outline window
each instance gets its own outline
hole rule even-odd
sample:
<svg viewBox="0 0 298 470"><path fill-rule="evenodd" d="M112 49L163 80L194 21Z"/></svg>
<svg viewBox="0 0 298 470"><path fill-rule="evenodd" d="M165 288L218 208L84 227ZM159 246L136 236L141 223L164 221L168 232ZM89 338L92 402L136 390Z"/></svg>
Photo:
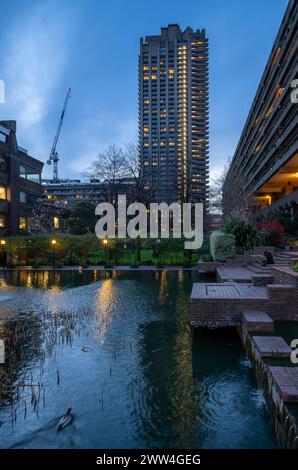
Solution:
<svg viewBox="0 0 298 470"><path fill-rule="evenodd" d="M26 230L27 226L27 219L24 217L20 217L19 220L19 229L22 230Z"/></svg>
<svg viewBox="0 0 298 470"><path fill-rule="evenodd" d="M24 166L20 166L20 177L21 177L25 179L26 177L26 170Z"/></svg>
<svg viewBox="0 0 298 470"><path fill-rule="evenodd" d="M4 214L0 214L0 228L6 228L6 218Z"/></svg>
<svg viewBox="0 0 298 470"><path fill-rule="evenodd" d="M7 199L6 194L6 187L0 187L0 199L4 199L5 200Z"/></svg>
<svg viewBox="0 0 298 470"><path fill-rule="evenodd" d="M5 171L6 167L6 162L4 158L2 157L0 157L0 171Z"/></svg>
<svg viewBox="0 0 298 470"><path fill-rule="evenodd" d="M53 220L53 224L55 229L59 229L60 224L59 219L58 217L54 217Z"/></svg>
<svg viewBox="0 0 298 470"><path fill-rule="evenodd" d="M20 191L20 203L26 203L26 193L22 191Z"/></svg>
<svg viewBox="0 0 298 470"><path fill-rule="evenodd" d="M34 172L33 170L28 169L27 172L27 180L37 183L40 183L40 174L38 172Z"/></svg>

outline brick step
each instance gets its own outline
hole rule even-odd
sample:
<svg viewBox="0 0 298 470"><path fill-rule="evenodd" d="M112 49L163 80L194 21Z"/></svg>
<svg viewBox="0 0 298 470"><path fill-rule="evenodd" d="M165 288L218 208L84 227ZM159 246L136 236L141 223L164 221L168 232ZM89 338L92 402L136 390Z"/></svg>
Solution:
<svg viewBox="0 0 298 470"><path fill-rule="evenodd" d="M286 342L282 337L272 336L252 336L252 340L255 345L260 357L283 358L289 358L291 354L292 350Z"/></svg>
<svg viewBox="0 0 298 470"><path fill-rule="evenodd" d="M270 316L264 311L258 311L248 309L250 310L243 310L242 315L242 325L244 329L248 332L274 332L274 322Z"/></svg>
<svg viewBox="0 0 298 470"><path fill-rule="evenodd" d="M269 269L267 266L263 266L259 263L248 263L246 267L252 272L258 274L262 273L266 273L270 270Z"/></svg>
<svg viewBox="0 0 298 470"><path fill-rule="evenodd" d="M267 286L268 284L272 284L274 281L274 279L272 275L268 273L253 273L251 279L254 286Z"/></svg>

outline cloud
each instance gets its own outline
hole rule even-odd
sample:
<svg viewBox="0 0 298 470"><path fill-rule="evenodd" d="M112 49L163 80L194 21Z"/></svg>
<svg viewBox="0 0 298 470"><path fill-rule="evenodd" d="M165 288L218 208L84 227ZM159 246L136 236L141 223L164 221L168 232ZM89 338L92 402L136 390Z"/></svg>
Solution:
<svg viewBox="0 0 298 470"><path fill-rule="evenodd" d="M56 91L65 70L71 30L65 25L70 24L65 12L60 11L59 16L55 14L52 3L44 3L40 5L33 4L32 8L25 8L10 25L2 44L6 43L5 52L2 48L2 59L0 63L6 85L6 103L1 114L1 118L17 119L19 143L26 142L26 146L30 146L29 152L38 156L48 154L48 137L46 133L46 119L51 110L54 101L53 96Z"/></svg>
<svg viewBox="0 0 298 470"><path fill-rule="evenodd" d="M128 143L137 141L137 118L122 115L122 118L116 120L114 115L107 119L107 115L101 115L95 114L84 120L84 124L80 127L79 140L74 147L74 158L64 165L67 167L67 174L80 176L85 173L91 162L95 160L99 152L103 150L113 143L121 147ZM82 141L85 144L82 146Z"/></svg>

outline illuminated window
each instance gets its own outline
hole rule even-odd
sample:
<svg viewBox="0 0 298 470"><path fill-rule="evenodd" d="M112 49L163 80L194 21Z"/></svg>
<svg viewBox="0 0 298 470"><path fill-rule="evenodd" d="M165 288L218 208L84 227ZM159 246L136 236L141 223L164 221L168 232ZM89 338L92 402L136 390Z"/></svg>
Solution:
<svg viewBox="0 0 298 470"><path fill-rule="evenodd" d="M0 199L4 199L5 200L7 199L6 194L6 188L4 187L0 187Z"/></svg>
<svg viewBox="0 0 298 470"><path fill-rule="evenodd" d="M278 48L275 52L273 56L272 61L270 65L269 72L272 69L280 54L281 50L281 49L279 46Z"/></svg>
<svg viewBox="0 0 298 470"><path fill-rule="evenodd" d="M6 228L6 218L4 214L0 214L0 228Z"/></svg>
<svg viewBox="0 0 298 470"><path fill-rule="evenodd" d="M19 229L22 230L26 230L27 226L27 219L24 217L20 217L19 220Z"/></svg>
<svg viewBox="0 0 298 470"><path fill-rule="evenodd" d="M53 220L53 224L55 229L59 229L60 223L59 219L58 217L54 217Z"/></svg>
<svg viewBox="0 0 298 470"><path fill-rule="evenodd" d="M280 87L276 88L269 106L268 107L265 113L264 119L267 119L273 110L274 106L275 103L278 97L280 96L284 89L283 87Z"/></svg>

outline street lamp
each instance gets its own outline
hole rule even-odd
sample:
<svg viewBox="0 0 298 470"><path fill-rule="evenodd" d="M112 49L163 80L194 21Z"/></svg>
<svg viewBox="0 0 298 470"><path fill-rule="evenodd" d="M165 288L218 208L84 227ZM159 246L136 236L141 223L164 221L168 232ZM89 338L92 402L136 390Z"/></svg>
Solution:
<svg viewBox="0 0 298 470"><path fill-rule="evenodd" d="M105 250L105 270L107 266L107 247L108 241L106 237L104 240L103 238L103 243Z"/></svg>
<svg viewBox="0 0 298 470"><path fill-rule="evenodd" d="M2 268L4 269L6 265L6 252L5 250L6 242L5 240L1 240L2 254Z"/></svg>
<svg viewBox="0 0 298 470"><path fill-rule="evenodd" d="M56 255L56 251L55 249L57 244L57 240L56 239L52 239L51 241L52 249L52 263L53 269L55 269Z"/></svg>
<svg viewBox="0 0 298 470"><path fill-rule="evenodd" d="M158 268L161 267L160 258L160 246L161 240L159 239L157 239L158 249L158 266L157 266Z"/></svg>

